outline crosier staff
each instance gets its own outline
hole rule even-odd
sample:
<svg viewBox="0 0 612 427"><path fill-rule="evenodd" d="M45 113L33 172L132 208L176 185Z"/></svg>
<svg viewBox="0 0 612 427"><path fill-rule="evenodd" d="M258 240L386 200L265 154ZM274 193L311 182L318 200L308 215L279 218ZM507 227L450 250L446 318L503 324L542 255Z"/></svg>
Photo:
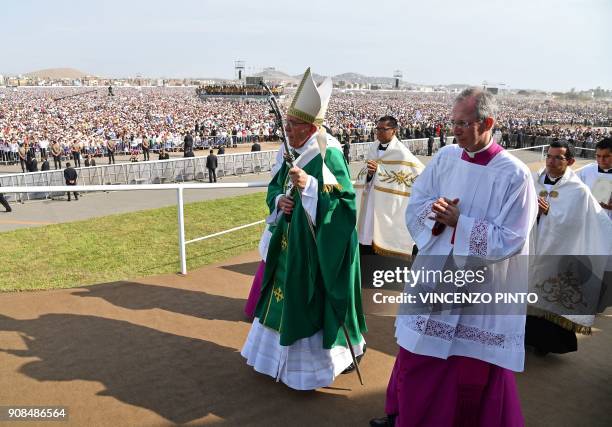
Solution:
<svg viewBox="0 0 612 427"><path fill-rule="evenodd" d="M265 82L261 81L260 84L268 94L268 100L270 104L272 113L274 114L276 126L281 130L280 136L285 148L285 160L291 168L293 168L295 159L290 150L283 123L282 115L277 103L276 98L270 88ZM341 327L351 354L352 360L361 385L364 385L358 362L357 361L347 329L344 323L342 323ZM313 224L310 216L306 213L307 222L316 247L317 242ZM285 214L286 221L290 223L291 214ZM296 192L301 200L301 193L298 189Z"/></svg>

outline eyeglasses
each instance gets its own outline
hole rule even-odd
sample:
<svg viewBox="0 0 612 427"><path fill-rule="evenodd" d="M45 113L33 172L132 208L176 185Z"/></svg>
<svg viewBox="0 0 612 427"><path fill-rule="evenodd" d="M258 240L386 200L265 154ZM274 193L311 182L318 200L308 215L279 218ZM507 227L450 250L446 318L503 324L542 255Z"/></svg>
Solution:
<svg viewBox="0 0 612 427"><path fill-rule="evenodd" d="M558 161L562 161L567 160L567 158L563 156L555 156L547 154L546 156L546 160L547 159Z"/></svg>
<svg viewBox="0 0 612 427"><path fill-rule="evenodd" d="M290 121L286 121L285 123L285 127L294 127L302 125L308 125L311 123L303 122L298 122Z"/></svg>
<svg viewBox="0 0 612 427"><path fill-rule="evenodd" d="M478 120L469 122L461 120L451 120L451 125L454 127L459 127L465 129L469 128L472 124L477 123L482 121L483 120Z"/></svg>
<svg viewBox="0 0 612 427"><path fill-rule="evenodd" d="M393 130L396 128L390 127L376 127L374 128L376 132L384 132L389 130Z"/></svg>

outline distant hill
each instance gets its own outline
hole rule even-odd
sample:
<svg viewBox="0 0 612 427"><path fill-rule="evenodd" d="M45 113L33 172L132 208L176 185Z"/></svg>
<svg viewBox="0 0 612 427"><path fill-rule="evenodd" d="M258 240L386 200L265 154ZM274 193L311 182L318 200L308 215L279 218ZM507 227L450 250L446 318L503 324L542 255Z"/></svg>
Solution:
<svg viewBox="0 0 612 427"><path fill-rule="evenodd" d="M265 81L281 81L295 83L299 83L299 79L285 73L281 71L273 70L267 70L262 72L254 74L253 76L258 77L263 77Z"/></svg>
<svg viewBox="0 0 612 427"><path fill-rule="evenodd" d="M71 68L52 68L50 69L45 69L31 72L26 74L27 77L34 77L50 79L76 79L84 77L90 74Z"/></svg>
<svg viewBox="0 0 612 427"><path fill-rule="evenodd" d="M369 77L362 74L351 72L346 72L348 73L339 74L333 77L334 80L342 80L347 82L362 83L366 83L369 78Z"/></svg>
<svg viewBox="0 0 612 427"><path fill-rule="evenodd" d="M375 84L392 85L395 83L395 79L392 77L374 77L368 76L361 74L352 72L348 72L332 76L332 80L336 83L339 81L343 81L348 83L359 84ZM315 82L319 83L324 80L325 76L317 74L313 74L313 78ZM302 74L294 76L297 81L300 81L303 75ZM402 81L402 85L410 85L412 84Z"/></svg>
<svg viewBox="0 0 612 427"><path fill-rule="evenodd" d="M471 86L467 84L450 84L446 85L443 85L449 89L453 89L462 90Z"/></svg>

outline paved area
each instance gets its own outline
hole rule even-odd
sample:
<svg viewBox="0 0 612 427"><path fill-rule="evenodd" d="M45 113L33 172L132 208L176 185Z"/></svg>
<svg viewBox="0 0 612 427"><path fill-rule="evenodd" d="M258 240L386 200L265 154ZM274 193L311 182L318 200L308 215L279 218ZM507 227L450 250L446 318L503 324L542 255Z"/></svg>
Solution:
<svg viewBox="0 0 612 427"><path fill-rule="evenodd" d="M61 198L54 200L43 200L31 201L23 203L13 203L13 212L9 214L0 211L0 232L21 228L76 221L108 215L176 205L176 191L138 191L83 194L78 201L67 202L67 198ZM226 197L260 191L265 189L220 189L218 190L189 190L185 192L185 203ZM264 181L271 179L269 173L222 177L218 182L241 182ZM542 166L540 154L526 151L515 152L515 154L535 171ZM354 178L363 164L353 161L350 166ZM418 156L425 165L430 161L431 157ZM576 167L586 164L584 160L577 161Z"/></svg>
<svg viewBox="0 0 612 427"><path fill-rule="evenodd" d="M368 316L368 353L361 364L366 386L360 386L355 374L340 376L330 388L309 392L296 392L248 368L239 353L250 326L242 311L258 260L256 252L249 252L224 263L195 270L187 276L166 275L57 291L0 294L0 405L61 405L69 408L68 426L153 426L188 425L275 426L366 426L371 417L382 414L386 385L397 349L393 336L393 318ZM612 312L597 319L594 335L580 338L578 352L560 356L537 357L528 353L525 373L516 374L527 426L612 426L612 414L607 403L612 393Z"/></svg>

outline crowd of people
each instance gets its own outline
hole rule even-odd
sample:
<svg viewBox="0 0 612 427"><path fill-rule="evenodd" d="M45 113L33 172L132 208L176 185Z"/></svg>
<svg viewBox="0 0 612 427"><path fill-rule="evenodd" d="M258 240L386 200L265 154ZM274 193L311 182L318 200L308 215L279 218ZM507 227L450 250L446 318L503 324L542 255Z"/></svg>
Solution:
<svg viewBox="0 0 612 427"><path fill-rule="evenodd" d="M143 141L147 140L151 151L158 152L163 148L167 151L181 151L185 135L189 132L193 134L195 148L222 145L234 145L241 142L265 141L270 139L274 125L264 104L256 102L243 102L239 103L220 100L202 101L197 97L192 88L146 89L125 88L115 90L115 97L106 96L106 91L62 98L76 89L50 89L0 90L0 148L3 162L20 163L19 149L26 146L33 156L41 157L49 154L49 148L55 143L59 144L63 157L72 157L75 146L84 158L88 153L95 157L108 155L110 140L117 153L130 154L142 151Z"/></svg>
<svg viewBox="0 0 612 427"><path fill-rule="evenodd" d="M54 146L62 158L71 160L78 151L80 157L109 157L110 140L115 154L138 156L143 152L143 145L156 154L163 148L167 152L181 151L187 133L192 134L194 150L277 139L277 129L266 101L214 99L201 100L192 88L115 88L115 96L108 96L104 89L94 92L84 88L25 88L20 89L0 89L0 161L6 164L20 163L25 172L28 156L43 162ZM398 138L403 139L423 138L451 135L449 108L455 95L448 93L377 92L371 91L366 94L362 92L337 92L330 103L326 122L334 136L342 143L374 141L374 122L383 114L393 115L398 121ZM609 130L595 125L609 125L608 104L604 102L559 102L548 99L505 95L500 97L500 117L494 131L506 146L521 146L530 144L529 137L545 135L565 139L578 146L592 148L597 141L609 135Z"/></svg>

